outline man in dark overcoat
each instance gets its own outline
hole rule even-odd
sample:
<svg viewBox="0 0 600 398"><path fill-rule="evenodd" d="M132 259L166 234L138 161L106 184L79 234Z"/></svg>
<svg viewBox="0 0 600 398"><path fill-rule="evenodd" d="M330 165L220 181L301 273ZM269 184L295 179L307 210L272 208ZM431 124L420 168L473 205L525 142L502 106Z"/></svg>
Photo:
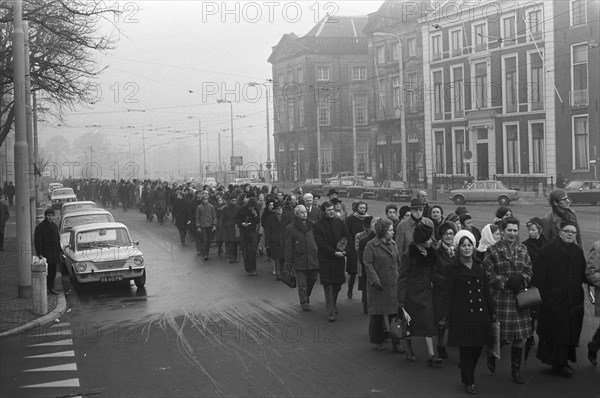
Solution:
<svg viewBox="0 0 600 398"><path fill-rule="evenodd" d="M279 280L285 261L285 252L284 252L286 228L293 220L293 219L283 213L283 203L275 200L273 209L274 213L267 217L264 223L264 237L265 247L270 253L271 258L275 263L276 279Z"/></svg>
<svg viewBox="0 0 600 398"><path fill-rule="evenodd" d="M329 202L324 202L321 206L321 210L325 215L315 225L314 234L318 247L319 270L321 283L324 289L328 321L335 321L337 312L337 297L341 289L341 285L345 283L345 262L347 251L347 247L353 240L346 226L343 221L336 217L333 205Z"/></svg>
<svg viewBox="0 0 600 398"><path fill-rule="evenodd" d="M225 242L225 246L226 256L231 264L237 261L237 257L239 242L239 233L236 235L236 226L234 220L235 215L239 208L237 204L237 195L230 195L227 206L224 207L221 214L221 240Z"/></svg>
<svg viewBox="0 0 600 398"><path fill-rule="evenodd" d="M46 258L48 268L47 279L47 293L58 294L54 289L54 281L56 276L57 266L60 261L61 250L60 243L60 237L57 225L52 221L55 214L53 209L47 209L44 213L44 220L36 226L34 233L34 245L36 253L39 258Z"/></svg>

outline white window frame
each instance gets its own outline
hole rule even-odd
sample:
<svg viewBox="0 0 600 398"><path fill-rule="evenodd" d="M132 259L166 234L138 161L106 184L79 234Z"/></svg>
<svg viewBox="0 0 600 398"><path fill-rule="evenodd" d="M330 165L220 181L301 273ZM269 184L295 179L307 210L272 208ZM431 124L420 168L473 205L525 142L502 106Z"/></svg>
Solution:
<svg viewBox="0 0 600 398"><path fill-rule="evenodd" d="M386 45L382 44L375 47L375 53L376 63L379 64L384 64L385 62L385 46Z"/></svg>
<svg viewBox="0 0 600 398"><path fill-rule="evenodd" d="M503 152L503 157L504 175L516 175L520 174L521 166L520 155L521 151L520 140L520 131L518 122L507 122L503 124L502 130L503 136L502 144ZM519 169L513 172L509 172L508 162L507 129L510 126L516 126L517 138L517 149L516 153L517 157L517 167Z"/></svg>
<svg viewBox="0 0 600 398"><path fill-rule="evenodd" d="M388 89L386 83L386 77L381 77L378 82L379 87L378 104L379 102L378 108L379 110L383 110L387 107L388 101Z"/></svg>
<svg viewBox="0 0 600 398"><path fill-rule="evenodd" d="M450 93L451 95L451 110L453 118L465 118L465 69L464 64L455 64L450 66L450 74L451 84L452 88ZM456 95L456 79L455 70L460 68L462 76L461 90L462 94L460 103L461 107L462 115L457 115L456 103L455 93Z"/></svg>
<svg viewBox="0 0 600 398"><path fill-rule="evenodd" d="M572 116L572 166L573 170L578 171L590 171L589 165L590 155L590 144L589 140L590 134L589 118L589 114L579 114ZM575 120L579 118L585 118L587 121L586 125L587 129L586 136L586 166L588 167L582 168L578 168L576 162L576 154L575 127Z"/></svg>
<svg viewBox="0 0 600 398"><path fill-rule="evenodd" d="M443 170L437 170L437 174L446 174L447 169L446 168L446 160L445 162L446 154L446 133L444 129L433 129L434 152L434 165L439 165ZM442 138L442 159L437 159L437 149L438 143L436 139L436 134L441 132Z"/></svg>
<svg viewBox="0 0 600 398"><path fill-rule="evenodd" d="M317 65L316 68L316 81L330 81L331 77L330 72L330 66L326 65ZM323 76L326 74L322 73L319 73L322 71L327 71L326 76Z"/></svg>
<svg viewBox="0 0 600 398"><path fill-rule="evenodd" d="M517 30L517 17L515 13L510 13L502 18L500 27L501 29L502 47L508 47L513 46L517 44L518 37ZM509 32L506 32L505 27L505 21L511 18L513 19L512 30L513 28L514 37L510 40L510 44L508 38L510 37Z"/></svg>
<svg viewBox="0 0 600 398"><path fill-rule="evenodd" d="M362 81L367 80L367 67L364 65L353 65L352 68L352 74L351 79L354 81Z"/></svg>
<svg viewBox="0 0 600 398"><path fill-rule="evenodd" d="M369 171L369 166L370 162L369 157L369 139L367 138L357 139L357 159L358 163L357 167L359 172L368 173ZM365 166L361 168L361 164L360 160L362 155L364 158L364 163L362 164Z"/></svg>
<svg viewBox="0 0 600 398"><path fill-rule="evenodd" d="M479 21L472 24L472 52L476 52L485 51L488 49L488 25L487 21ZM477 35L476 28L482 25L485 27L481 37L481 44L475 44L479 41L479 36Z"/></svg>
<svg viewBox="0 0 600 398"><path fill-rule="evenodd" d="M442 60L443 56L443 45L442 34L441 32L439 33L431 34L430 38L431 52L431 60L433 61L437 61ZM438 53L434 53L435 49L436 46L434 44L435 40L439 40L439 57L438 55L437 57Z"/></svg>
<svg viewBox="0 0 600 398"><path fill-rule="evenodd" d="M450 29L449 32L449 38L450 56L453 57L462 56L463 54L464 43L463 40L463 33L462 26L458 28ZM454 45L453 34L457 32L458 32L459 40L459 48L454 48Z"/></svg>
<svg viewBox="0 0 600 398"><path fill-rule="evenodd" d="M519 77L518 79L519 71L518 53L512 53L501 56L501 61L502 85L502 93L503 91L502 99L503 113L519 113ZM508 95L508 87L506 77L506 60L514 58L516 62L515 75L515 80L514 84L516 88L515 111L508 111L508 106L507 101Z"/></svg>
<svg viewBox="0 0 600 398"><path fill-rule="evenodd" d="M400 80L399 75L392 75L390 81L391 81L392 93L392 108L395 109L400 109L401 103L402 105L402 100L401 96L402 92L400 85Z"/></svg>
<svg viewBox="0 0 600 398"><path fill-rule="evenodd" d="M321 159L322 161L321 165L322 169L322 173L328 174L332 172L333 156L333 146L331 141L324 141L321 146Z"/></svg>
<svg viewBox="0 0 600 398"><path fill-rule="evenodd" d="M317 114L318 122L320 126L330 126L331 124L331 110L329 104L325 104L327 105L318 105L317 110ZM322 123L321 120L321 112L324 112L324 116L326 116L327 121Z"/></svg>
<svg viewBox="0 0 600 398"><path fill-rule="evenodd" d="M471 61L470 70L471 68L471 110L484 109L489 109L491 106L492 89L491 78L491 61L487 58L480 58ZM485 90L486 99L485 106L477 108L476 103L477 86L476 77L476 70L475 65L483 62L487 63L486 64L486 74L487 78L486 85L486 92Z"/></svg>
<svg viewBox="0 0 600 398"><path fill-rule="evenodd" d="M299 127L304 127L304 102L302 98L298 101L298 123Z"/></svg>
<svg viewBox="0 0 600 398"><path fill-rule="evenodd" d="M410 113L417 112L419 107L418 100L419 102L419 92L418 73L415 71L408 71L406 78L405 87L404 94L405 92L406 111ZM416 76L414 82L409 79L411 75Z"/></svg>
<svg viewBox="0 0 600 398"><path fill-rule="evenodd" d="M465 175L467 168L464 163L464 151L468 150L467 145L467 137L468 131L464 126L452 128L452 166L454 175ZM464 170L459 170L458 162L458 158L456 134L458 131L462 131L463 135L463 153L459 154L462 161L460 168Z"/></svg>
<svg viewBox="0 0 600 398"><path fill-rule="evenodd" d="M573 26L578 26L582 25L587 24L588 19L588 15L587 10L588 12L587 5L587 1L585 0L570 0L569 4L570 20L570 25ZM576 24L574 21L573 4L577 1L581 1L583 5L584 9L584 21Z"/></svg>
<svg viewBox="0 0 600 398"><path fill-rule="evenodd" d="M544 40L544 12L542 3L538 3L535 8L527 11L525 20L526 24L526 36L528 42ZM535 12L540 12L539 23L540 21L541 26L540 30L535 32L530 28L532 28L531 21L531 15ZM536 34L539 34L539 37L536 37Z"/></svg>
<svg viewBox="0 0 600 398"><path fill-rule="evenodd" d="M278 152L280 153L285 152L286 148L285 142L284 141L280 141L278 147Z"/></svg>
<svg viewBox="0 0 600 398"><path fill-rule="evenodd" d="M431 70L432 97L432 120L437 121L444 120L445 111L444 90L444 74L442 68L437 68ZM434 77L436 73L440 73L441 77L441 118L436 118L437 113L436 112L436 82Z"/></svg>
<svg viewBox="0 0 600 398"><path fill-rule="evenodd" d="M540 96L541 100L542 98L543 105L541 109L536 109L534 110L532 104L533 104L532 97L531 92L532 94L531 88L533 87L532 76L532 67L531 56L534 55L539 56L541 53L542 65L542 76L544 79L544 84L545 82L545 71L543 66L544 60L544 49L540 48L540 51L534 50L527 51L526 57L527 65L527 75L526 94L526 98L528 106L528 111L543 111L546 107L546 101L545 99L546 89L545 85L546 84L541 85L543 91Z"/></svg>
<svg viewBox="0 0 600 398"><path fill-rule="evenodd" d="M544 119L537 120L528 120L528 132L529 162L531 166L529 172L532 174L541 175L545 175L547 166L545 154L545 150L542 151L542 155L541 159L542 163L542 172L534 172L534 165L533 161L534 157L533 150L533 137L532 124L543 124L543 136L544 148L546 144L546 124Z"/></svg>
<svg viewBox="0 0 600 398"><path fill-rule="evenodd" d="M287 114L288 122L288 130L291 131L294 129L294 102L289 102L288 105L287 110L288 116Z"/></svg>
<svg viewBox="0 0 600 398"><path fill-rule="evenodd" d="M351 99L353 104L355 108L354 110L354 114L356 118L356 126L363 126L368 125L369 120L368 103L368 93L351 93ZM364 107L358 107L357 97L361 97L365 99ZM364 122L359 122L359 109L364 109Z"/></svg>
<svg viewBox="0 0 600 398"><path fill-rule="evenodd" d="M589 59L588 42L582 42L580 43L573 44L570 46L571 76L571 91L575 91L574 71L575 67L574 58L574 47L584 46L586 49L585 53L586 55L586 67L587 85L586 89L589 90L590 85L589 84Z"/></svg>
<svg viewBox="0 0 600 398"><path fill-rule="evenodd" d="M417 40L415 36L414 36L406 38L406 42L407 54L410 58L417 55L416 47L417 49Z"/></svg>

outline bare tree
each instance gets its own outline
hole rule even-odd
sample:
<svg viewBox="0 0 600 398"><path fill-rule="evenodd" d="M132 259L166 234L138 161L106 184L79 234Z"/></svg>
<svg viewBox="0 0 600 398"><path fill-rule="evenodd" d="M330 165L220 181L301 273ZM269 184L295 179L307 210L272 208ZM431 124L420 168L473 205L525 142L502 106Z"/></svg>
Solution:
<svg viewBox="0 0 600 398"><path fill-rule="evenodd" d="M118 9L106 8L103 0L57 0L51 1L23 0L23 19L29 22L31 81L32 91L38 92L38 103L46 108L54 110L56 116L60 117L65 109L73 109L75 105L83 102L88 104L93 98L94 92L92 82L102 71L95 58L98 54L102 54L114 48L118 37L113 33L100 33L101 21L111 22L110 18L121 13ZM0 1L0 145L10 130L14 119L14 95L12 61L12 45L13 17L11 1Z"/></svg>

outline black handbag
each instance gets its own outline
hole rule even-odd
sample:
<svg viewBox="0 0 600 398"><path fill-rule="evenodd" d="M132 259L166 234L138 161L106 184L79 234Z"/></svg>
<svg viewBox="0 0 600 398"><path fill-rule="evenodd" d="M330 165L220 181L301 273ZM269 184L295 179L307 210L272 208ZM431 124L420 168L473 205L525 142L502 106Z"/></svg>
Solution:
<svg viewBox="0 0 600 398"><path fill-rule="evenodd" d="M532 287L519 292L516 296L516 301L518 309L522 310L537 306L542 304L542 300L538 288Z"/></svg>
<svg viewBox="0 0 600 398"><path fill-rule="evenodd" d="M403 319L393 318L389 324L388 331L388 336L392 338L400 339L404 339L410 336L410 324ZM386 315L383 317L387 319Z"/></svg>
<svg viewBox="0 0 600 398"><path fill-rule="evenodd" d="M281 281L289 287L292 288L296 288L297 284L296 279L294 272L290 266L286 264L282 272L280 277Z"/></svg>

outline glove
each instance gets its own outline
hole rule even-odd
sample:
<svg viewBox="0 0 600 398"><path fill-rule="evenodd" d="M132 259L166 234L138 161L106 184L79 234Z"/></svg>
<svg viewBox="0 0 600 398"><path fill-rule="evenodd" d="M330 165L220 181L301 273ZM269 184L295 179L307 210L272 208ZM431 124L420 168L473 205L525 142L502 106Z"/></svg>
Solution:
<svg viewBox="0 0 600 398"><path fill-rule="evenodd" d="M379 291L383 291L384 289L384 288L380 282L375 282L373 285L374 288Z"/></svg>
<svg viewBox="0 0 600 398"><path fill-rule="evenodd" d="M525 287L524 279L522 274L518 274L510 277L508 279L505 283L505 289L509 289L513 291L515 293L517 293L524 289Z"/></svg>

